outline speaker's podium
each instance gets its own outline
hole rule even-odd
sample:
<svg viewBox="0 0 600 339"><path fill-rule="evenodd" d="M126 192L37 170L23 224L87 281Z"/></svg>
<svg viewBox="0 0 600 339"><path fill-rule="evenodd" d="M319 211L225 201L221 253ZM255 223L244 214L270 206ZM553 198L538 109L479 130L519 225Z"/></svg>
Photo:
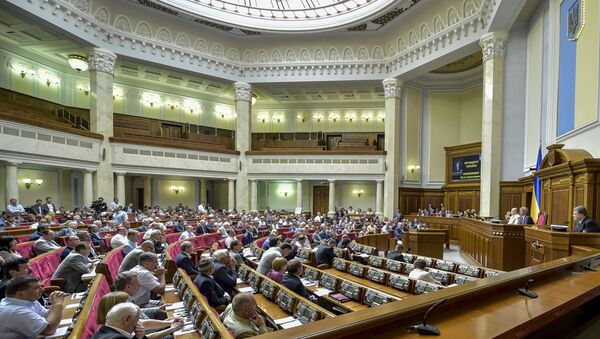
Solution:
<svg viewBox="0 0 600 339"><path fill-rule="evenodd" d="M403 247L405 252L409 248L411 248L411 253L423 256L434 258L443 259L443 249L447 234L443 232L436 232L436 230L426 230L416 231L412 230L403 234Z"/></svg>
<svg viewBox="0 0 600 339"><path fill-rule="evenodd" d="M564 258L577 253L586 247L600 249L600 233L592 233L568 232L568 227L557 225L543 227L524 227L526 247L526 264L529 266L551 261L557 259Z"/></svg>

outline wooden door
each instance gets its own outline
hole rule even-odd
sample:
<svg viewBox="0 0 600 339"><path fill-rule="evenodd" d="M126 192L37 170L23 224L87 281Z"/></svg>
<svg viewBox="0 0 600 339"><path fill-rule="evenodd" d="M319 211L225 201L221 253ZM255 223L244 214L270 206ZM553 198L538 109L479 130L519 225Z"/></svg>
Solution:
<svg viewBox="0 0 600 339"><path fill-rule="evenodd" d="M313 215L316 215L319 211L323 215L327 215L328 210L329 198L329 186L313 186Z"/></svg>
<svg viewBox="0 0 600 339"><path fill-rule="evenodd" d="M170 138L174 138L178 139L182 137L183 133L182 132L182 126L177 125L163 124L163 136Z"/></svg>
<svg viewBox="0 0 600 339"><path fill-rule="evenodd" d="M137 208L141 210L143 210L144 204L144 188L137 188L137 198L138 204Z"/></svg>

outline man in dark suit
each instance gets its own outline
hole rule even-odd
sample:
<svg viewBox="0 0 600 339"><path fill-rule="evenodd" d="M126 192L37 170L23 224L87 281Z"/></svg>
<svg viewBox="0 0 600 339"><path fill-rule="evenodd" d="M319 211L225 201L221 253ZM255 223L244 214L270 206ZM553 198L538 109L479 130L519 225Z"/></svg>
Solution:
<svg viewBox="0 0 600 339"><path fill-rule="evenodd" d="M41 199L37 199L35 205L33 205L30 207L32 211L36 216L40 216L45 215L45 209L43 204L42 206L42 201Z"/></svg>
<svg viewBox="0 0 600 339"><path fill-rule="evenodd" d="M82 275L90 272L91 263L88 257L90 253L89 245L84 242L79 242L75 247L75 249L63 260L54 273L52 277L53 279L64 278L64 292L69 293L77 293L85 290L86 286L81 280Z"/></svg>
<svg viewBox="0 0 600 339"><path fill-rule="evenodd" d="M209 258L205 258L200 261L199 268L200 273L193 282L198 288L201 294L203 294L207 299L211 307L227 306L230 303L231 297L223 291L219 284L211 277L215 271L213 260Z"/></svg>
<svg viewBox="0 0 600 339"><path fill-rule="evenodd" d="M394 251L389 251L387 257L388 259L398 261L405 262L405 261L402 255L403 247L401 244L397 244Z"/></svg>
<svg viewBox="0 0 600 339"><path fill-rule="evenodd" d="M288 262L287 267L287 273L285 274L281 283L286 287L301 296L307 298L311 295L308 292L300 279L303 273L303 268L302 264L299 259L293 259Z"/></svg>
<svg viewBox="0 0 600 339"><path fill-rule="evenodd" d="M45 215L49 213L53 213L51 214L57 213L56 205L52 204L52 197L46 197L46 202L43 206L44 209L43 214Z"/></svg>
<svg viewBox="0 0 600 339"><path fill-rule="evenodd" d="M333 249L336 245L336 239L330 239L327 244L320 244L316 252L316 261L317 265L326 264L330 267L332 266L332 263L335 256Z"/></svg>
<svg viewBox="0 0 600 339"><path fill-rule="evenodd" d="M575 223L575 232L594 233L600 232L600 225L597 224L596 221L589 217L588 217L586 208L582 206L578 206L573 209L573 216Z"/></svg>
<svg viewBox="0 0 600 339"><path fill-rule="evenodd" d="M130 302L125 302L113 306L106 315L106 323L98 329L96 333L92 337L92 339L130 339L133 332L137 335L140 330L143 336L143 329L136 326L140 318L140 310L138 306Z"/></svg>
<svg viewBox="0 0 600 339"><path fill-rule="evenodd" d="M526 207L522 207L519 209L519 213L521 217L521 224L526 224L530 225L535 223L529 214L529 209Z"/></svg>
<svg viewBox="0 0 600 339"><path fill-rule="evenodd" d="M227 250L223 249L222 250L218 250L213 253L213 257L215 261L215 271L213 275L214 280L222 287L224 291L231 295L235 286L238 277L235 271L236 264L234 260L233 262Z"/></svg>
<svg viewBox="0 0 600 339"><path fill-rule="evenodd" d="M196 276L200 274L200 273L194 266L191 258L191 254L195 252L194 251L193 244L189 241L184 241L181 245L181 252L177 256L175 260L176 267L184 269L188 275L192 276Z"/></svg>

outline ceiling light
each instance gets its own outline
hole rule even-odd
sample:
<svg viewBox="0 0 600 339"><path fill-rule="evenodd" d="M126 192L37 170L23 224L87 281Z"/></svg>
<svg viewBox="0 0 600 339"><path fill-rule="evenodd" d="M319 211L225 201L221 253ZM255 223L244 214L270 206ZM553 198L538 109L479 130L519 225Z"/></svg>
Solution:
<svg viewBox="0 0 600 339"><path fill-rule="evenodd" d="M78 72L78 73L82 71L87 71L88 69L88 60L86 57L74 54L70 54L69 56L68 54L68 62L71 68L72 68Z"/></svg>

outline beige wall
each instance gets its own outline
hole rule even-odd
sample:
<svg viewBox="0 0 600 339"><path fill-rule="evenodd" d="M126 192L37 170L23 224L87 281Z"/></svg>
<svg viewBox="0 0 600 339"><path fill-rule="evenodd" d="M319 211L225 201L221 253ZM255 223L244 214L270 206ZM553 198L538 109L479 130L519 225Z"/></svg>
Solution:
<svg viewBox="0 0 600 339"><path fill-rule="evenodd" d="M375 213L376 187L376 183L358 182L336 182L336 205L341 206L347 209L348 207L352 206L354 210L360 208L363 210L367 210L367 208L371 208ZM356 190L363 190L364 192L360 198L352 193Z"/></svg>
<svg viewBox="0 0 600 339"><path fill-rule="evenodd" d="M159 179L155 178L156 182L156 188L157 196L153 200L158 206L165 207L169 206L174 207L179 203L190 206L190 208L195 207L196 195L196 189L194 180L186 179ZM185 190L176 194L168 188L171 186L183 186Z"/></svg>
<svg viewBox="0 0 600 339"><path fill-rule="evenodd" d="M58 170L48 170L50 171L42 170L18 169L17 177L19 192L19 201L24 207L29 206L34 204L36 199L40 199L44 200L46 196L53 196L57 201L58 191ZM27 190L23 181L24 178L32 179L31 189ZM34 181L36 179L41 179L45 181L42 184L38 186Z"/></svg>
<svg viewBox="0 0 600 339"><path fill-rule="evenodd" d="M403 148L406 152L404 168L405 181L418 181L419 172L415 172L411 173L408 169L408 166L412 166L421 165L421 128L422 106L422 92L418 89L407 87L405 91L406 101L406 110L405 119L406 133L404 141L406 145Z"/></svg>
<svg viewBox="0 0 600 339"><path fill-rule="evenodd" d="M266 187L268 207L274 210L281 210L294 211L296 204L296 181L267 181ZM284 192L287 192L287 195L284 195Z"/></svg>
<svg viewBox="0 0 600 339"><path fill-rule="evenodd" d="M213 184L206 184L212 192L212 197L211 206L216 209L220 209L227 208L228 200L228 181L224 180L207 180L207 183L210 182Z"/></svg>

